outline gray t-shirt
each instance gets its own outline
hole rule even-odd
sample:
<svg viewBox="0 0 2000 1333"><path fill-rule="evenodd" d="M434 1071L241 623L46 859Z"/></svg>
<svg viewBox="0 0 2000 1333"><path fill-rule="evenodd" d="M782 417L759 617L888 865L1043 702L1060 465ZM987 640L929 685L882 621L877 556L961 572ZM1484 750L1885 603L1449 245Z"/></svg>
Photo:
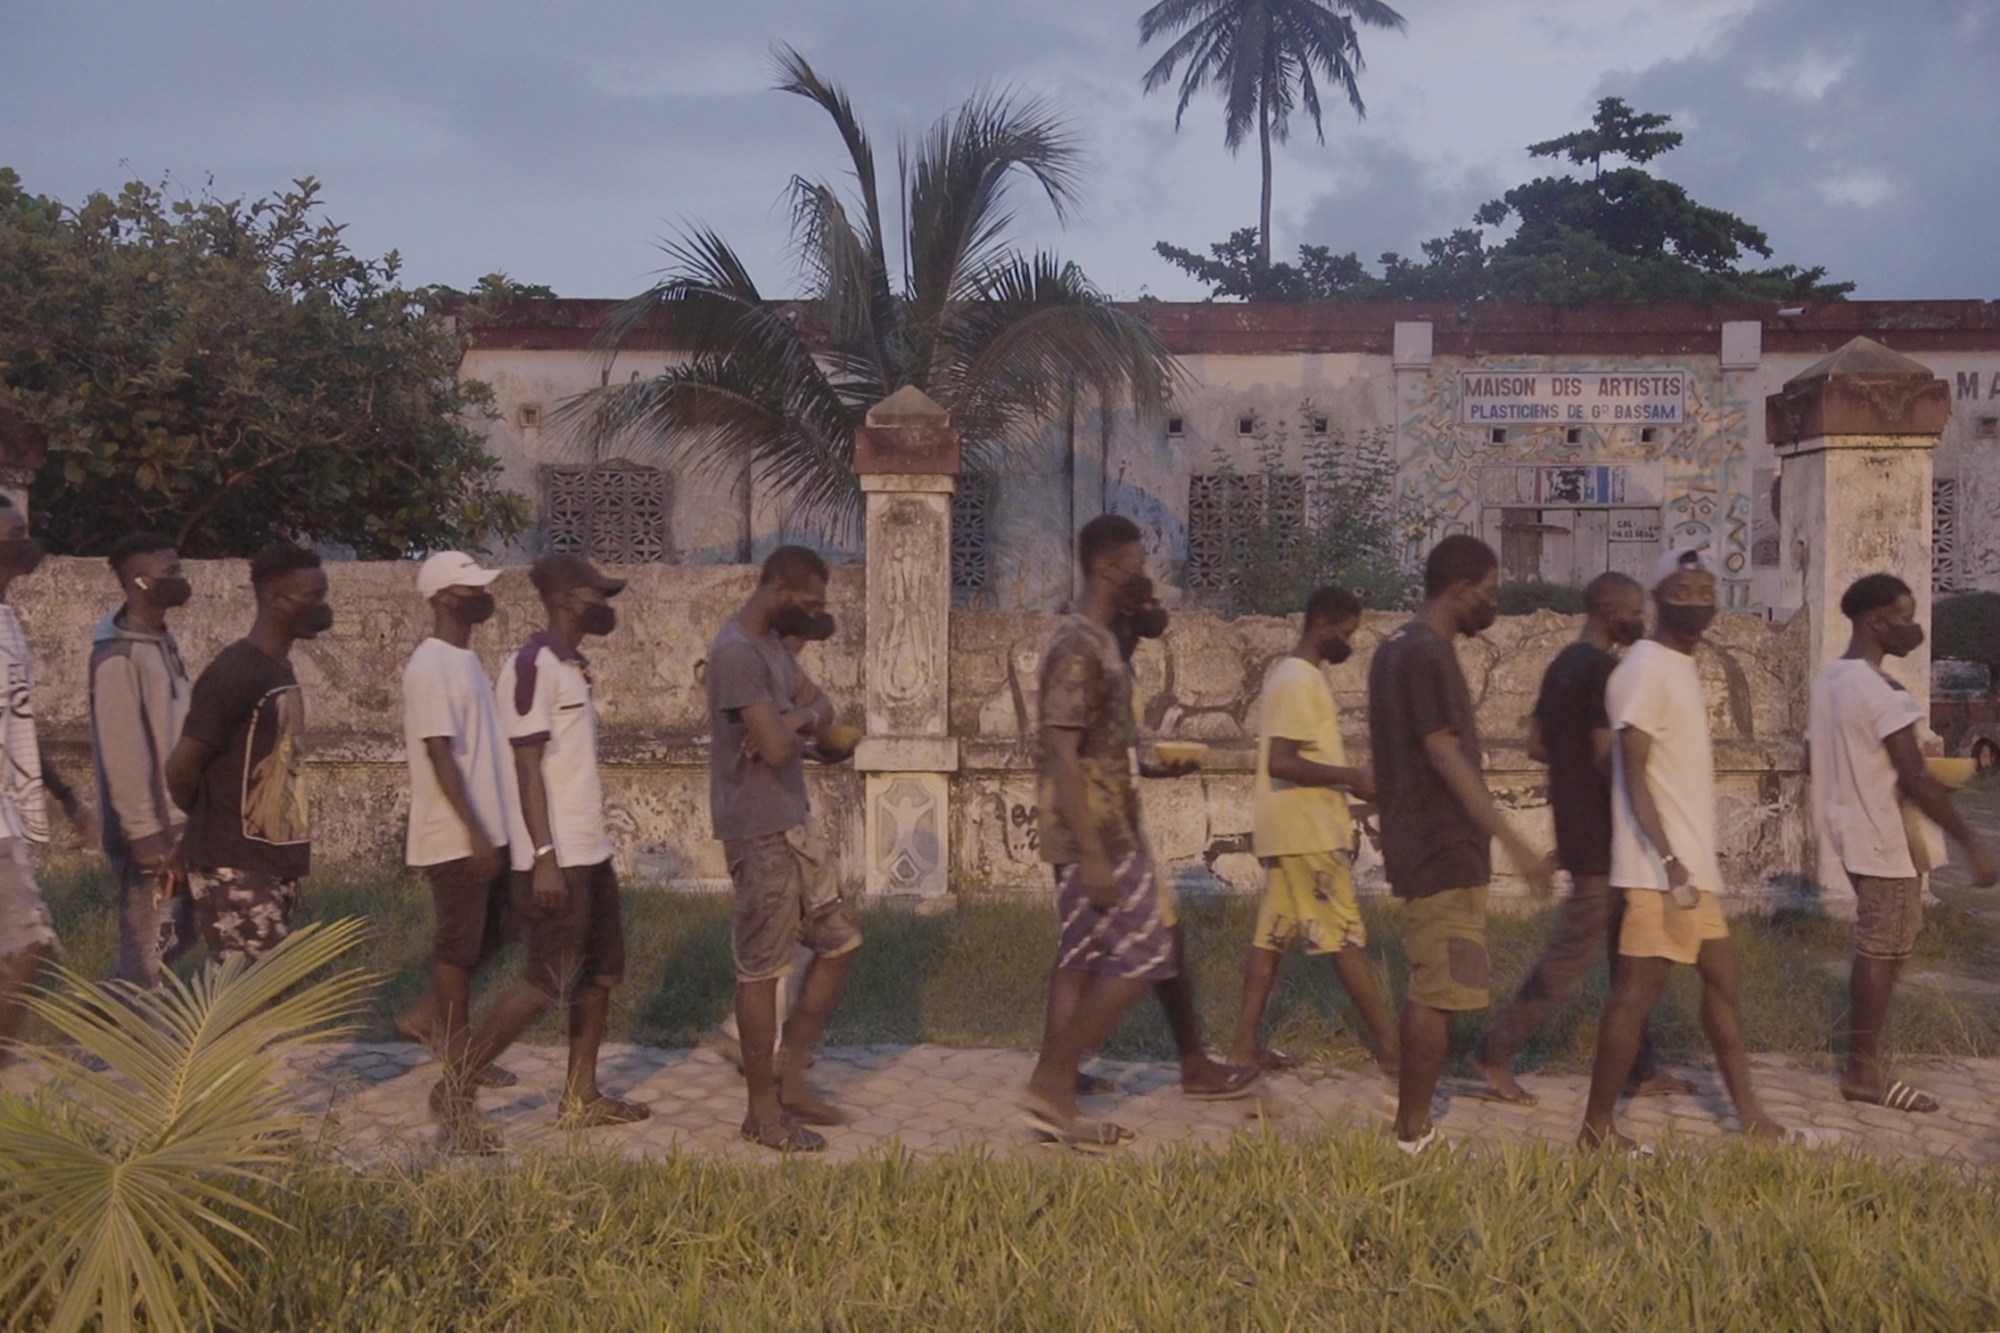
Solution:
<svg viewBox="0 0 2000 1333"><path fill-rule="evenodd" d="M778 769L744 755L743 744L748 731L740 710L757 703L769 703L780 715L792 708L801 673L795 658L775 633L753 637L732 617L713 640L707 653L706 682L710 715L710 803L714 836L724 842L776 834L805 823L809 814L802 754L783 767Z"/></svg>

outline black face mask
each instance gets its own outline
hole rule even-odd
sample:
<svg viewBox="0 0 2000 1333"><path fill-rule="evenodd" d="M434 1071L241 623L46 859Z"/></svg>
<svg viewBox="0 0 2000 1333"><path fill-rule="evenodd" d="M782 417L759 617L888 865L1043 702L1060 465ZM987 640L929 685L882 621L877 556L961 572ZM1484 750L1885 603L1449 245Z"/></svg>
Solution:
<svg viewBox="0 0 2000 1333"><path fill-rule="evenodd" d="M1497 603L1490 601L1482 603L1471 610L1466 618L1464 633L1469 636L1479 634L1492 627L1497 619Z"/></svg>
<svg viewBox="0 0 2000 1333"><path fill-rule="evenodd" d="M1660 625L1667 633L1680 638L1692 638L1700 636L1711 626L1717 613L1715 606L1663 602L1658 604L1657 611Z"/></svg>
<svg viewBox="0 0 2000 1333"><path fill-rule="evenodd" d="M816 619L815 614L796 607L790 607L773 615L771 623L773 628L780 636L809 640L815 627Z"/></svg>
<svg viewBox="0 0 2000 1333"><path fill-rule="evenodd" d="M1619 647L1628 647L1636 643L1645 636L1647 627L1643 617L1621 622L1615 626L1612 635L1614 644Z"/></svg>
<svg viewBox="0 0 2000 1333"><path fill-rule="evenodd" d="M1127 616L1135 616L1156 599L1154 584L1150 578L1142 573L1125 580L1119 591L1118 598L1121 608Z"/></svg>
<svg viewBox="0 0 2000 1333"><path fill-rule="evenodd" d="M0 566L11 570L18 575L32 574L43 561L46 551L43 542L34 538L21 538L0 541Z"/></svg>
<svg viewBox="0 0 2000 1333"><path fill-rule="evenodd" d="M297 608L290 618L290 627L294 637L308 639L316 637L330 629L334 622L334 609L329 603L322 601L304 605Z"/></svg>
<svg viewBox="0 0 2000 1333"><path fill-rule="evenodd" d="M1167 610L1156 601L1151 601L1127 617L1130 633L1137 639L1160 639L1168 628L1170 616Z"/></svg>
<svg viewBox="0 0 2000 1333"><path fill-rule="evenodd" d="M1893 625L1884 628L1879 636L1886 652L1893 656L1902 657L1920 648L1926 641L1925 632L1920 625L1912 623L1907 625Z"/></svg>
<svg viewBox="0 0 2000 1333"><path fill-rule="evenodd" d="M615 609L607 603L591 603L584 607L579 617L579 629L585 636L607 636L617 627L617 615Z"/></svg>
<svg viewBox="0 0 2000 1333"><path fill-rule="evenodd" d="M148 599L159 609L173 609L183 606L191 599L192 589L190 580L180 576L168 576L145 580L135 580Z"/></svg>
<svg viewBox="0 0 2000 1333"><path fill-rule="evenodd" d="M829 612L822 612L812 617L811 628L801 636L803 640L810 642L824 642L832 639L836 632L836 623L834 615Z"/></svg>
<svg viewBox="0 0 2000 1333"><path fill-rule="evenodd" d="M457 614L466 624L475 625L484 623L496 613L497 601L494 595L488 592L476 592L457 597L454 602Z"/></svg>
<svg viewBox="0 0 2000 1333"><path fill-rule="evenodd" d="M1345 639L1337 638L1326 643L1322 650L1322 657L1327 664L1340 665L1351 658L1353 651L1351 644Z"/></svg>

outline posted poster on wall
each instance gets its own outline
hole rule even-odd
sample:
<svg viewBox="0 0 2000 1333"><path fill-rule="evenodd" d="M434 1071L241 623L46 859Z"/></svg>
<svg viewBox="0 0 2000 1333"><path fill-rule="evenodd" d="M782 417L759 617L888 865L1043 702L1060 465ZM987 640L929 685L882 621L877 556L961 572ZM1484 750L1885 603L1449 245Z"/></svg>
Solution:
<svg viewBox="0 0 2000 1333"><path fill-rule="evenodd" d="M1481 371L1459 373L1459 418L1462 423L1492 426L1519 425L1677 425L1684 421L1688 374L1681 370L1592 372Z"/></svg>

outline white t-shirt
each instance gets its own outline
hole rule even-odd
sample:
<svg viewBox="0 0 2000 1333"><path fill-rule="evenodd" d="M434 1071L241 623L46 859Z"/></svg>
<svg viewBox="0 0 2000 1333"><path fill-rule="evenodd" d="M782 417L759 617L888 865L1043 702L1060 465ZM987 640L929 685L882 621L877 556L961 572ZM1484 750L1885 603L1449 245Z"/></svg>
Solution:
<svg viewBox="0 0 2000 1333"><path fill-rule="evenodd" d="M542 773L557 864L564 867L594 865L610 859L614 852L606 831L596 745L596 714L586 662L580 657L567 661L556 655L546 634L537 634L504 663L497 686L503 729L510 743L544 742ZM509 850L515 870L533 869L536 848L516 799Z"/></svg>
<svg viewBox="0 0 2000 1333"><path fill-rule="evenodd" d="M1862 659L1838 659L1825 665L1813 686L1808 735L1814 815L1818 827L1849 874L1901 879L1917 875L1903 821L1896 771L1884 743L1889 736L1923 721L1922 711L1913 695Z"/></svg>
<svg viewBox="0 0 2000 1333"><path fill-rule="evenodd" d="M445 799L426 751L427 739L448 738L471 808L488 837L497 844L511 841L515 785L511 773L512 757L503 741L493 690L475 653L434 637L426 639L410 657L402 677L403 725L412 796L406 843L406 864L415 867L432 866L470 856L470 838L461 819Z"/></svg>
<svg viewBox="0 0 2000 1333"><path fill-rule="evenodd" d="M1606 709L1614 733L1636 727L1652 740L1645 775L1671 849L1694 887L1718 893L1723 889L1717 846L1712 754L1706 698L1694 658L1648 639L1633 645L1613 672L1607 688ZM1667 891L1670 886L1661 853L1645 841L1632 810L1621 742L1614 749L1612 884L1617 887Z"/></svg>

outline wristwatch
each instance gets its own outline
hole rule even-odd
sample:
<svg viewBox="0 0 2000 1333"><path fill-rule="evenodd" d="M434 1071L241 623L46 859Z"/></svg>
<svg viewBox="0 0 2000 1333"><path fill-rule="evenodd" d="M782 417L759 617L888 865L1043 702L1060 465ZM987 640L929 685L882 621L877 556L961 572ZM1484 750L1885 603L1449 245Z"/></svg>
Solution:
<svg viewBox="0 0 2000 1333"><path fill-rule="evenodd" d="M1669 853L1661 858L1662 867L1670 869L1678 867L1682 867L1682 863L1676 855Z"/></svg>
<svg viewBox="0 0 2000 1333"><path fill-rule="evenodd" d="M552 843L536 847L534 857L537 862L544 857L552 854L555 850L555 845Z"/></svg>

